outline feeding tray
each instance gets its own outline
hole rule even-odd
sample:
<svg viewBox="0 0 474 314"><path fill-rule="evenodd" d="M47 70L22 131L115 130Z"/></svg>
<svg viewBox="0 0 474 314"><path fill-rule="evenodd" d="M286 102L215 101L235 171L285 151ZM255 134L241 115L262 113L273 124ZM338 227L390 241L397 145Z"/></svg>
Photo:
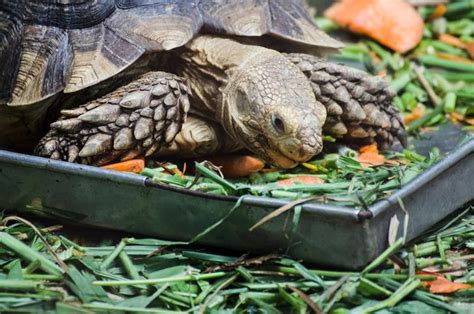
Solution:
<svg viewBox="0 0 474 314"><path fill-rule="evenodd" d="M251 232L249 228L269 213L289 202L266 197L244 196L240 206L218 227L201 239L199 243L223 248L260 253L282 251L297 259L328 266L350 269L360 269L381 253L388 245L388 232L391 218L396 214L399 221L403 221L404 213L400 207L400 199L409 213L407 240L413 239L446 216L474 198L474 138L466 139L466 134L450 124L441 128L438 132L425 134L423 139L412 142L420 153L425 153L435 146L448 155L387 198L376 202L367 210L316 203L303 204L298 226L291 238L285 234L286 214L277 217ZM214 195L180 189L157 183L144 176L107 170L0 150L0 208L20 211L24 210L81 224L120 230L174 240L189 240L224 216L237 203L238 197Z"/></svg>

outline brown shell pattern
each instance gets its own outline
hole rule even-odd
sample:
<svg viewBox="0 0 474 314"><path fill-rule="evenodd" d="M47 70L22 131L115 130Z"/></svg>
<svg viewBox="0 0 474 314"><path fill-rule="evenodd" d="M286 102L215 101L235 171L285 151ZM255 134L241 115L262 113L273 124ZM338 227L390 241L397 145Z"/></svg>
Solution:
<svg viewBox="0 0 474 314"><path fill-rule="evenodd" d="M81 1L61 0L0 0L0 105L18 106L35 103L61 91L74 92L108 79L128 67L146 52L170 50L185 44L201 32L245 36L259 36L268 35L314 47L339 48L340 43L326 35L314 25L301 0L165 0L85 0Z"/></svg>

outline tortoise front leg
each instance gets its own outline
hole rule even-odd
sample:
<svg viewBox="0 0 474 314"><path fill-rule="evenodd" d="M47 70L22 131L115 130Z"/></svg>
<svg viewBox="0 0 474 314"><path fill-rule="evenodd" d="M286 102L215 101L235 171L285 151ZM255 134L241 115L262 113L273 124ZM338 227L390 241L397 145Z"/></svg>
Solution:
<svg viewBox="0 0 474 314"><path fill-rule="evenodd" d="M100 98L70 110L61 110L62 116L58 121L51 124L51 129L36 147L35 154L49 158L87 164L102 165L114 161L131 159L137 156L148 156L169 145L181 129L190 106L188 96L189 90L181 78L175 75L163 72L150 72L143 75L136 80Z"/></svg>
<svg viewBox="0 0 474 314"><path fill-rule="evenodd" d="M372 76L363 71L342 65L329 62L311 55L292 53L286 55L310 80L316 99L326 107L328 115L324 127L325 131L335 136L346 140L352 144L358 144L362 145L376 141L381 149L387 149L397 141L405 146L406 136L402 120L397 110L392 104L392 100L395 95L390 89L386 81L381 78Z"/></svg>

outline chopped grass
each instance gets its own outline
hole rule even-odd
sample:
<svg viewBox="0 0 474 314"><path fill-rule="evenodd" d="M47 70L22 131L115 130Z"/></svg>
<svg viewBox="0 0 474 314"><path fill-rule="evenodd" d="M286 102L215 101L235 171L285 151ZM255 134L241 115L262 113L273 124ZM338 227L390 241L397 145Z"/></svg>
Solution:
<svg viewBox="0 0 474 314"><path fill-rule="evenodd" d="M341 150L342 154L330 153L321 158L307 162L294 169L286 171L275 170L270 172L254 173L250 177L237 180L225 179L213 170L200 163L196 163L197 175L193 176L188 175L182 176L176 175L172 176L158 168L154 169L145 168L142 174L149 177L154 181L180 188L216 194L240 196L249 195L262 196L292 200L310 199L314 201L330 204L362 208L388 196L439 160L439 154L435 148L432 153L426 157L419 155L415 151L405 150L401 153L391 152L386 154L386 163L380 166L368 167L362 166L357 159L357 153L351 150ZM315 184L299 183L286 184L287 179L296 178L301 175L324 179L324 183ZM178 179L181 184L174 184Z"/></svg>
<svg viewBox="0 0 474 314"><path fill-rule="evenodd" d="M49 243L58 243L52 247L57 256L64 256L65 251L72 250L71 256L63 260L69 270L65 273L47 274L50 269L37 267L38 262L31 262L31 258L10 245L0 244L0 310L5 311L38 311L45 308L52 310L81 312L131 311L158 313L171 313L187 311L201 313L224 311L252 312L261 311L280 313L319 311L323 313L364 313L383 310L387 313L399 313L408 309L412 312L455 313L469 306L474 306L473 288L441 294L429 293L430 283L440 277L446 278L448 282L464 283L468 287L474 285L474 270L472 263L474 252L474 207L467 207L458 214L447 220L412 244L402 246L403 240L397 241L362 272L357 272L317 269L284 256L274 255L259 257L244 257L223 255L218 252L198 251L193 246L156 239L140 239L124 238L114 246L85 247L66 238L56 231L42 233ZM56 271L59 266L44 247L32 249L39 237L29 226L16 224L3 228L2 235L14 239L30 250L35 250L37 260L47 260ZM165 264L157 263L157 259L167 260ZM21 240L14 238L21 233ZM150 257L150 251L158 254ZM164 245L167 250L160 250Z"/></svg>

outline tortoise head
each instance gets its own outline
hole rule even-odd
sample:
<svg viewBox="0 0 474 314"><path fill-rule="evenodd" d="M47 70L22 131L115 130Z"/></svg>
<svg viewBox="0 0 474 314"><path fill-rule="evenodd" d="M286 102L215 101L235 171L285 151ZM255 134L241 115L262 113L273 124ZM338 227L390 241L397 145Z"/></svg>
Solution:
<svg viewBox="0 0 474 314"><path fill-rule="evenodd" d="M283 168L292 168L300 162L307 161L322 150L322 127L326 118L326 108L316 100L308 79L301 71L283 56L278 53L262 60L257 59L241 66L231 78L224 92L224 101L220 111L222 123L227 132L236 140L271 164Z"/></svg>

